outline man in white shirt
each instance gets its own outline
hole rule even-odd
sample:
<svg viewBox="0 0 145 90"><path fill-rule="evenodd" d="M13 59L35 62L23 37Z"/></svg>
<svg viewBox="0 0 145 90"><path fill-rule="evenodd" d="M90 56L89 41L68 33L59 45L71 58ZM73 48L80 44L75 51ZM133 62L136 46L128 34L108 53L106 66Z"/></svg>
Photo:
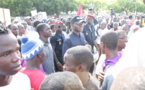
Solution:
<svg viewBox="0 0 145 90"><path fill-rule="evenodd" d="M0 25L0 39L1 37L0 42L1 42L0 45L0 90L28 90L32 89L30 87L30 83L29 78L25 75L19 72L18 74L18 72L21 68L20 58L19 45L16 38L12 32L8 29L7 30L4 26Z"/></svg>

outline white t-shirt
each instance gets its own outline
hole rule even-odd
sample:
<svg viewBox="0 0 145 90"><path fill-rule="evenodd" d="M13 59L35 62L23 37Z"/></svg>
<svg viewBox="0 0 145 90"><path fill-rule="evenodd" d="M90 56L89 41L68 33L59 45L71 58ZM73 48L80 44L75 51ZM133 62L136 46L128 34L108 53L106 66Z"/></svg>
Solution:
<svg viewBox="0 0 145 90"><path fill-rule="evenodd" d="M99 72L103 72L103 65L105 61L106 56L104 55L106 54L101 54L99 61L96 67L96 72L94 73L99 74Z"/></svg>
<svg viewBox="0 0 145 90"><path fill-rule="evenodd" d="M29 76L27 76L24 74L20 72L18 72L18 73L12 76L12 80L9 85L4 86L0 87L0 90L31 90L30 81L28 77Z"/></svg>

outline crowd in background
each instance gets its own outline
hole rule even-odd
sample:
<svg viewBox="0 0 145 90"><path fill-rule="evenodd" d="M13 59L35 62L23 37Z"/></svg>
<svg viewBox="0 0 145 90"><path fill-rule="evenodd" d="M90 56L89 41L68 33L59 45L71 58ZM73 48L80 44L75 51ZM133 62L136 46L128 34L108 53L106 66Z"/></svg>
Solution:
<svg viewBox="0 0 145 90"><path fill-rule="evenodd" d="M145 17L140 15L117 16L112 14L107 16L96 16L92 14L88 14L87 16L83 17L79 16L75 16L70 18L52 18L40 20L29 18L31 17L25 17L21 22L13 21L10 25L6 26L1 22L0 25L0 62L0 89L3 90L61 90L144 90L145 86L144 84L145 80L143 76L145 75L144 71L145 61L144 49L145 45L144 39L145 27L144 29L145 21ZM97 58L95 55L96 61L94 58L94 54L97 54Z"/></svg>

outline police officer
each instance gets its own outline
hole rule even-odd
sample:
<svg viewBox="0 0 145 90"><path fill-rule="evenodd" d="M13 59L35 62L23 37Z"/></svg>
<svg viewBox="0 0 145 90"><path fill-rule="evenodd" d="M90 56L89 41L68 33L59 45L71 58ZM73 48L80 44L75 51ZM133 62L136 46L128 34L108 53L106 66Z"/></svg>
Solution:
<svg viewBox="0 0 145 90"><path fill-rule="evenodd" d="M63 22L59 21L56 21L55 24L56 30L55 35L51 37L50 41L55 52L57 57L61 64L63 64L63 59L62 52L62 48L65 37L64 33L63 32L63 24L64 26Z"/></svg>
<svg viewBox="0 0 145 90"><path fill-rule="evenodd" d="M97 37L95 34L95 28L93 23L94 19L94 16L90 15L87 15L87 19L86 22L87 22L85 26L84 24L83 34L84 32L85 38L86 40L89 45L91 45L92 49L92 52L94 52L93 46L94 48L95 44L95 41Z"/></svg>

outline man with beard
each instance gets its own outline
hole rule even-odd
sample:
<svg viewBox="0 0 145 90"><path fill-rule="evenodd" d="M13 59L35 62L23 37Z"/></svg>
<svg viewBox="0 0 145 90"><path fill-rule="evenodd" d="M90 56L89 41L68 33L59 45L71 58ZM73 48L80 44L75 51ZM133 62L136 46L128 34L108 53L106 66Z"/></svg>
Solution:
<svg viewBox="0 0 145 90"><path fill-rule="evenodd" d="M82 33L84 25L84 21L85 22L80 16L76 16L72 18L70 22L71 24L71 26L72 32L68 35L64 41L63 45L62 54L63 56L66 51L67 50L72 47L79 45L84 45L82 46L86 45L85 37L83 33Z"/></svg>

